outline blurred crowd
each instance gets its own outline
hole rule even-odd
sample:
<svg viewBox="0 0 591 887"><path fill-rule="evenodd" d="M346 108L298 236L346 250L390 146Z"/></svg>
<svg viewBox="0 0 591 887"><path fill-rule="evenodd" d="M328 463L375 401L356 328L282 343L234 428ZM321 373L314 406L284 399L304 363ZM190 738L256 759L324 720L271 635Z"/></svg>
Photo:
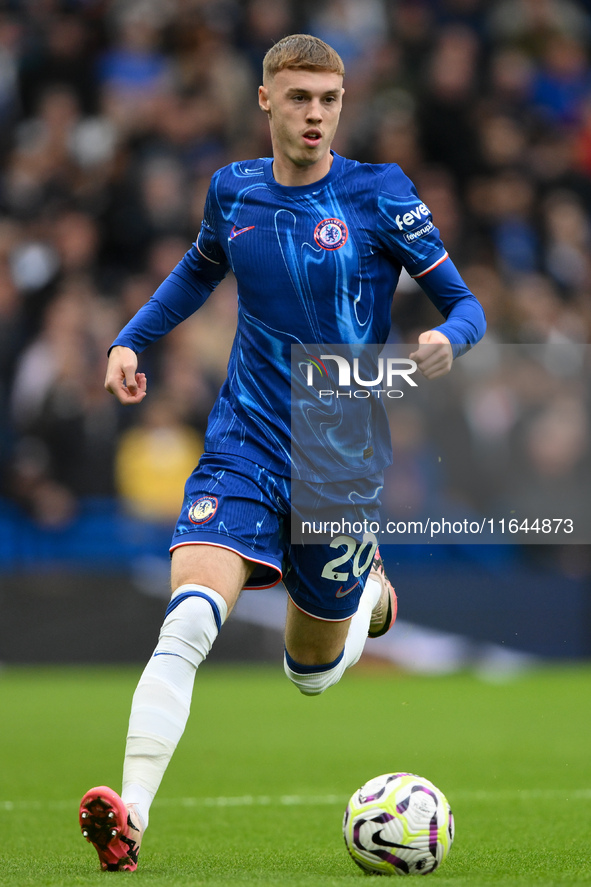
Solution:
<svg viewBox="0 0 591 887"><path fill-rule="evenodd" d="M44 526L63 526L74 518L82 497L118 495L131 511L154 520L173 520L179 510L179 486L200 455L207 414L223 378L236 320L235 282L228 277L201 310L141 357L151 393L141 408L124 410L103 388L106 350L121 327L148 298L196 238L211 173L230 161L271 154L268 125L256 102L263 55L274 41L291 32L310 32L328 41L342 54L346 67L344 111L334 150L364 162L397 162L415 182L464 278L486 308L491 342L586 345L591 335L591 0L43 0L5 0L0 9L0 443L1 495L18 503ZM409 277L403 277L393 305L393 341L410 342L437 317ZM466 419L497 435L507 416L491 394L488 413L467 400ZM588 393L569 384L570 402L588 455Z"/></svg>

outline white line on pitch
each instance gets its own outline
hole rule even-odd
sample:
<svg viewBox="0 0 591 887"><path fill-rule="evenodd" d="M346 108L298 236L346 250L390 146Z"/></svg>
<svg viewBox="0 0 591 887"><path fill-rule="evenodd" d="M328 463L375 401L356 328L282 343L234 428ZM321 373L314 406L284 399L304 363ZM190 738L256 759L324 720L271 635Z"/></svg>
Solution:
<svg viewBox="0 0 591 887"><path fill-rule="evenodd" d="M324 795L283 795L279 796L257 795L205 797L161 798L154 801L155 806L204 807L293 806L325 806L346 804L349 796L336 794ZM462 789L447 791L447 796L451 802L460 801L479 801L490 802L502 800L514 801L523 800L559 800L570 801L591 800L591 788L569 790L565 789L518 789L476 790ZM56 810L77 809L79 800L34 801L18 800L0 800L0 812L22 811L48 809Z"/></svg>

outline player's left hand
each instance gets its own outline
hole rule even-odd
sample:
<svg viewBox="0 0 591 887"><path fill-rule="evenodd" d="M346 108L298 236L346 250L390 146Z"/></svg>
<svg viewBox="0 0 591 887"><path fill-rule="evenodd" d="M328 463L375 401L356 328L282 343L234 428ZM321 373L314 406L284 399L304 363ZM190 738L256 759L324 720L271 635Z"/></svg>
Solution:
<svg viewBox="0 0 591 887"><path fill-rule="evenodd" d="M441 331L429 330L420 334L418 339L419 347L416 351L410 354L410 358L415 361L420 372L428 379L434 379L448 373L451 369L453 361L453 351L449 340Z"/></svg>

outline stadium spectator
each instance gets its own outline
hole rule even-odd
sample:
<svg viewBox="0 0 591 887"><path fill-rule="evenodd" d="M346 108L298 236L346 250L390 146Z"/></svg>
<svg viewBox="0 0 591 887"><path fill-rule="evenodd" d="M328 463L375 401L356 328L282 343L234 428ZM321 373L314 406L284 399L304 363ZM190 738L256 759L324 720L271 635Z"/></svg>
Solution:
<svg viewBox="0 0 591 887"><path fill-rule="evenodd" d="M113 471L114 450L118 426L117 413L109 402L104 400L100 387L95 382L105 348L116 321L111 308L96 292L88 278L81 276L65 278L47 309L39 332L17 358L11 398L11 414L14 428L18 436L9 465L8 475L12 496L42 523L54 526L73 518L79 497L114 494Z"/></svg>
<svg viewBox="0 0 591 887"><path fill-rule="evenodd" d="M422 146L426 162L442 164L452 172L458 185L463 186L468 178L476 171L477 151L474 112L474 100L478 96L481 47L474 32L468 28L457 25L448 25L440 30L433 50L429 58L426 80L419 105L419 115Z"/></svg>
<svg viewBox="0 0 591 887"><path fill-rule="evenodd" d="M164 394L157 394L150 399L149 408L143 413L141 423L126 430L121 434L115 457L116 489L128 512L141 519L169 525L177 516L181 507L184 483L203 453L203 438L192 428L183 422L174 402Z"/></svg>
<svg viewBox="0 0 591 887"><path fill-rule="evenodd" d="M537 57L543 54L549 41L557 34L578 38L589 33L590 24L588 16L575 0L503 0L491 6L488 23L493 41L522 47L530 56Z"/></svg>
<svg viewBox="0 0 591 887"><path fill-rule="evenodd" d="M171 94L173 85L173 68L170 60L159 47L162 35L157 18L148 14L146 7L132 5L113 18L114 40L97 59L96 76L103 100L109 108L109 114L125 132L140 135L153 126L159 109L163 107L162 98Z"/></svg>
<svg viewBox="0 0 591 887"><path fill-rule="evenodd" d="M21 99L18 86L18 68L19 46L22 35L22 29L15 17L0 13L0 153L2 157L7 146L8 136L21 108Z"/></svg>
<svg viewBox="0 0 591 887"><path fill-rule="evenodd" d="M588 95L591 85L591 79L586 52L580 40L558 34L553 36L547 41L539 68L532 80L530 100L535 110L541 115L562 126L571 125L580 121L583 102Z"/></svg>
<svg viewBox="0 0 591 887"><path fill-rule="evenodd" d="M27 116L32 113L37 105L40 95L50 87L67 87L75 93L78 103L86 116L96 112L98 85L93 68L93 51L96 51L97 41L92 39L89 22L75 12L63 13L59 12L49 17L43 28L35 28L27 34L29 38L23 47L22 62L20 68L20 92L23 111Z"/></svg>

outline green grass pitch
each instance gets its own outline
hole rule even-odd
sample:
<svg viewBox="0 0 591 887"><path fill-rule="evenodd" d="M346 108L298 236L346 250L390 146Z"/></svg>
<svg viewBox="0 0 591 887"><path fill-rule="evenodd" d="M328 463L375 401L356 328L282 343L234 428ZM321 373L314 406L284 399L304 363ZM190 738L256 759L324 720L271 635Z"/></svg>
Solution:
<svg viewBox="0 0 591 887"><path fill-rule="evenodd" d="M121 759L130 700L140 668L3 669L0 674L0 885L103 885L130 878L149 885L336 887L363 883L368 878L348 858L341 835L341 819L347 799L362 782L385 771L406 770L428 777L447 794L456 818L456 841L445 864L429 878L438 885L532 885L591 884L590 826L591 794L591 667L546 668L527 673L507 683L487 683L470 674L428 678L360 666L348 673L339 685L318 698L302 698L277 667L228 667L205 663L198 675L191 719L154 804L137 874L100 873L94 849L81 838L77 823L77 800L90 785L105 783L120 788Z"/></svg>

